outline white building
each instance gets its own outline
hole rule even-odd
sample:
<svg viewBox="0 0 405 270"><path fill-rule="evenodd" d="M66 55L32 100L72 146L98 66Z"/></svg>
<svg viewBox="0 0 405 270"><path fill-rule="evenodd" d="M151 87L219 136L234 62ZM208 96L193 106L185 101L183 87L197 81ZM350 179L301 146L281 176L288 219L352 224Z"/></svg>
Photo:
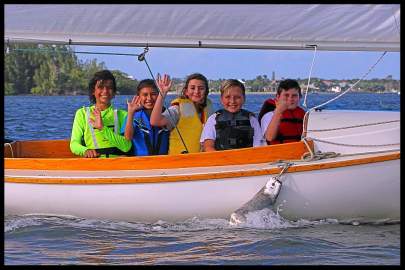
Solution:
<svg viewBox="0 0 405 270"><path fill-rule="evenodd" d="M338 93L341 92L341 87L339 86L333 86L330 90L330 91Z"/></svg>

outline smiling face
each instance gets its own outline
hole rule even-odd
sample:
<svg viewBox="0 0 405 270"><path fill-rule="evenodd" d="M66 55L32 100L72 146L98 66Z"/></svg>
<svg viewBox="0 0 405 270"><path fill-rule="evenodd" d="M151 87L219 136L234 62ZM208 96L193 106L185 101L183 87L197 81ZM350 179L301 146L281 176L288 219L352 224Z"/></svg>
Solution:
<svg viewBox="0 0 405 270"><path fill-rule="evenodd" d="M158 94L152 87L144 87L140 89L138 94L140 98L140 102L144 109L148 110L152 110L156 101Z"/></svg>
<svg viewBox="0 0 405 270"><path fill-rule="evenodd" d="M204 103L205 97L205 93L206 89L205 82L201 80L195 79L191 79L188 84L188 87L185 89L184 94L185 96L195 103L200 104Z"/></svg>
<svg viewBox="0 0 405 270"><path fill-rule="evenodd" d="M291 89L283 90L282 89L281 93L276 95L276 98L279 99L284 99L287 104L287 109L294 110L298 105L300 97L299 94L299 90L295 88L289 88Z"/></svg>
<svg viewBox="0 0 405 270"><path fill-rule="evenodd" d="M244 103L245 99L241 88L237 86L232 86L224 90L224 92L221 96L221 102L225 110L226 110L232 113L235 113L239 111Z"/></svg>
<svg viewBox="0 0 405 270"><path fill-rule="evenodd" d="M96 102L96 105L103 105L108 106L110 105L111 101L114 97L114 90L113 81L111 80L98 80L95 86L93 94L95 98Z"/></svg>

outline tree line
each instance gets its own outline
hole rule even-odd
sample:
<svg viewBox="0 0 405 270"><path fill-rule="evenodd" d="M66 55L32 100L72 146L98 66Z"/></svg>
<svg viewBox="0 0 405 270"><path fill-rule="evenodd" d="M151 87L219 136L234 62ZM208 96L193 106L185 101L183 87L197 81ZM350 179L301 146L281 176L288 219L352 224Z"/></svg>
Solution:
<svg viewBox="0 0 405 270"><path fill-rule="evenodd" d="M69 46L63 45L50 45L13 43L8 45L5 52L4 75L4 95L11 95L87 95L89 79L93 76L95 72L107 68L104 62L98 63L96 59L84 61L78 59L74 52ZM400 84L400 80L393 80L391 75L384 79L374 79L361 81L354 90L361 91L384 91L399 90ZM264 92L275 91L279 81L275 81L267 77L267 75L260 75L255 78L250 80L240 79L245 85L247 92ZM128 74L118 70L111 70L115 77L119 94L128 95L133 95L135 91L138 81L128 76ZM318 91L328 91L333 86L342 85L341 80L325 80L315 77L311 79L311 85ZM209 80L210 92L218 92L221 84L225 79L220 79L216 80ZM176 92L180 92L184 85L185 79L173 78L173 87ZM357 81L357 79L345 80L345 85L341 88L345 89ZM297 80L303 88L307 86L307 79L298 79Z"/></svg>
<svg viewBox="0 0 405 270"><path fill-rule="evenodd" d="M65 45L17 44L8 44L5 52L4 67L4 95L26 95L30 94L39 95L87 95L89 81L96 71L107 69L104 62L98 63L96 59L84 61L79 60L71 48ZM117 88L121 94L133 94L138 82L132 79L125 73L118 70L111 70L116 79Z"/></svg>

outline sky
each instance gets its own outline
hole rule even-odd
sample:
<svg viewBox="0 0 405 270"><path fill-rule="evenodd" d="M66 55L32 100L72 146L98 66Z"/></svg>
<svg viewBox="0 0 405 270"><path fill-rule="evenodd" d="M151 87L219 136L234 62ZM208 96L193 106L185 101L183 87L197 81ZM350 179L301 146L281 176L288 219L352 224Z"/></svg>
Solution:
<svg viewBox="0 0 405 270"><path fill-rule="evenodd" d="M276 80L283 78L301 79L308 78L314 55L313 51L287 50L221 49L193 48L159 48L151 47L146 55L146 60L154 75L166 73L175 78L184 78L191 73L198 72L203 74L209 79L253 79L260 75L266 75L270 79L274 70ZM316 54L311 76L326 79L358 79L365 75L384 52L335 51L317 51ZM137 80L151 78L150 74L145 63L138 61L137 57L127 56L118 56L87 54L77 54L80 60L96 59L100 62L104 62L108 69L117 69L128 74ZM382 78L392 75L394 79L400 80L400 52L388 52L365 79ZM132 48L126 47L84 46L75 46L74 50L78 52L82 51L139 54L143 52L143 48L137 47Z"/></svg>

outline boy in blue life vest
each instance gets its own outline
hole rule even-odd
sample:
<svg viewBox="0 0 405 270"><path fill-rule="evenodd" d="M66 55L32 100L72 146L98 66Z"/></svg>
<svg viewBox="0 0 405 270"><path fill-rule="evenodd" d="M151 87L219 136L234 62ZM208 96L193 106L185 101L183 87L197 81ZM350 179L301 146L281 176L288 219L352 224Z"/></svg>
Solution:
<svg viewBox="0 0 405 270"><path fill-rule="evenodd" d="M280 82L275 99L267 99L264 103L259 114L259 119L263 133L263 135L267 142L267 144L275 144L300 141L303 130L303 120L305 113L303 109L299 107L299 102L301 95L301 88L296 80L287 79Z"/></svg>
<svg viewBox="0 0 405 270"><path fill-rule="evenodd" d="M242 107L245 101L245 89L244 84L237 80L231 79L223 82L220 89L221 93L220 99L223 106L223 109L218 110L217 112L209 117L203 129L200 139L200 143L202 143L202 147L205 152L222 150L235 149L260 146L264 143L260 126L258 121L252 112L242 109Z"/></svg>
<svg viewBox="0 0 405 270"><path fill-rule="evenodd" d="M133 149L133 155L138 156L159 155L168 154L169 131L164 128L157 127L150 125L150 116L156 101L159 92L154 81L150 79L145 79L139 83L136 91L136 95L132 98L131 102L127 102L128 108L128 113L127 118L125 118L123 127L121 130L127 140L132 141Z"/></svg>

